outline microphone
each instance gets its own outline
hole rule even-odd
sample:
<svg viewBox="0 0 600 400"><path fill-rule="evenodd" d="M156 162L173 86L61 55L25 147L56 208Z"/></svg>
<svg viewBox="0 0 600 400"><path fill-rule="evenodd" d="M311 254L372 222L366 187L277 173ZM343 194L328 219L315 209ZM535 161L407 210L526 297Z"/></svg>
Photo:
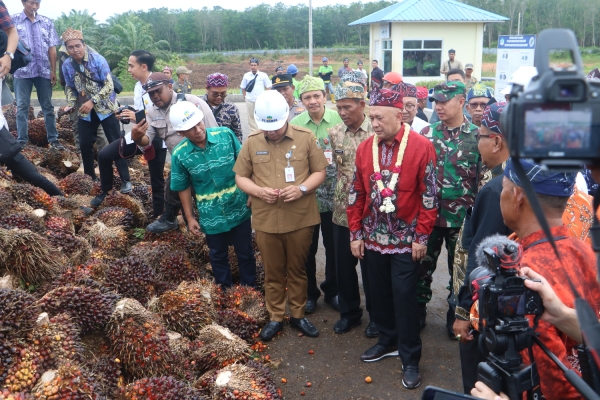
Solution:
<svg viewBox="0 0 600 400"><path fill-rule="evenodd" d="M486 267L492 273L496 272L496 266L491 264L490 257L491 256L495 255L499 261L500 267L506 269L518 269L522 258L522 247L516 242L507 238L506 236L496 234L486 238L479 243L476 252L476 258L478 266Z"/></svg>

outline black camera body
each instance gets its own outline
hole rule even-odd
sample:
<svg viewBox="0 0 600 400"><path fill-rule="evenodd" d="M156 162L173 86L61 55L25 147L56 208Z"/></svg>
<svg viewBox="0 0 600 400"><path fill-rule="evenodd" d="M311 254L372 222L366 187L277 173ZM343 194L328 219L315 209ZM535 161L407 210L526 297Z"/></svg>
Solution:
<svg viewBox="0 0 600 400"><path fill-rule="evenodd" d="M600 147L600 85L587 82L583 70L583 65L575 35L572 31L564 29L548 29L541 32L537 40L535 55L535 63L538 73L525 90L522 85L514 82L510 95L510 102L504 110L501 121L503 132L507 133L511 157L530 158L551 168L574 169L598 159ZM569 51L574 64L564 68L550 68L550 53L554 50Z"/></svg>
<svg viewBox="0 0 600 400"><path fill-rule="evenodd" d="M127 110L129 110L135 113L136 111L132 106L126 105L118 108L115 113L116 113L117 116L120 122L124 124L128 124L132 121L128 118L126 118L118 117L118 115L122 113L122 111Z"/></svg>

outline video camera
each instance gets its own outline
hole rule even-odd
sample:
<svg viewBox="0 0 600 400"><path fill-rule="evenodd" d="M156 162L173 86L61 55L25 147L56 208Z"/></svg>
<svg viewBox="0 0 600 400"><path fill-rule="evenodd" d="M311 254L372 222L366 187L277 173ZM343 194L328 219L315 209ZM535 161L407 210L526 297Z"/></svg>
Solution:
<svg viewBox="0 0 600 400"><path fill-rule="evenodd" d="M538 74L526 88L515 82L509 95L510 100L501 117L502 132L507 132L511 157L529 158L550 168L564 169L578 169L582 166L600 158L600 84L587 82L583 70L583 65L576 38L572 31L564 29L550 29L540 32L537 41L535 55L535 64ZM567 51L571 56L573 64L568 67L550 67L550 53L554 50Z"/></svg>

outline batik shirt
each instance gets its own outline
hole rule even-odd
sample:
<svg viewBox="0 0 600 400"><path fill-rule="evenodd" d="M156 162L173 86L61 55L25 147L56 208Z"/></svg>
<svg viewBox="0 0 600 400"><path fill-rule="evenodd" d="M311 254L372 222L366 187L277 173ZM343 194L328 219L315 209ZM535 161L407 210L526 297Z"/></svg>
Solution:
<svg viewBox="0 0 600 400"><path fill-rule="evenodd" d="M247 205L248 196L235 185L235 173L233 169L241 148L240 143L229 128L220 127L206 129L206 145L204 149L199 147L186 138L173 150L171 166L171 191L183 191L192 185L195 193L195 198L202 230L205 234L217 234L227 232L250 218L251 212Z"/></svg>
<svg viewBox="0 0 600 400"><path fill-rule="evenodd" d="M243 137L243 135L238 107L233 103L224 101L219 105L214 107L208 103L208 96L206 93L202 99L209 105L218 124L222 127L226 127L232 130L241 144Z"/></svg>
<svg viewBox="0 0 600 400"><path fill-rule="evenodd" d="M82 63L78 65L80 71L76 72L73 65L71 56L63 63L62 69L66 84L65 89L67 106L74 107L80 94L85 96L95 101L94 108L100 120L103 120L116 110L116 95L114 88L109 66L106 60L100 54L86 51ZM79 118L87 121L91 120L90 114L85 114L79 113ZM96 81L103 82L99 85ZM84 79L83 74L88 77Z"/></svg>
<svg viewBox="0 0 600 400"><path fill-rule="evenodd" d="M14 78L20 79L41 77L47 79L51 79L51 71L48 53L49 48L59 46L61 42L51 19L36 13L33 23L23 11L19 14L13 15L12 19L17 29L19 39L25 41L31 50L32 59L29 64L15 71Z"/></svg>
<svg viewBox="0 0 600 400"><path fill-rule="evenodd" d="M437 193L439 208L435 226L439 227L460 228L466 214L467 209L473 205L477 187L477 173L480 157L475 136L478 132L478 127L470 122L465 118L461 126L452 130L448 129L441 121L423 129L420 134L430 140L435 149L437 157Z"/></svg>
<svg viewBox="0 0 600 400"><path fill-rule="evenodd" d="M304 112L291 120L290 124L304 127L309 129L315 134L316 138L317 147L324 151L326 158L331 154L331 159L328 158L329 164L326 169L326 180L317 188L316 193L317 202L320 213L333 211L333 199L336 177L336 167L333 161L333 153L328 131L332 127L342 122L337 111L325 107L325 112L321 121L318 125L313 122L308 112Z"/></svg>
<svg viewBox="0 0 600 400"><path fill-rule="evenodd" d="M437 212L437 204L435 174L435 151L430 142L415 132L411 130L392 201L396 211L388 214L380 210L383 200L374 178L373 155L372 149L374 136L370 136L358 146L355 163L356 167L349 195L347 214L351 241L363 239L366 248L383 254L412 253L412 241L426 246L433 229ZM396 161L400 143L404 133L403 128L396 136L391 148L382 142L377 146L383 185L387 188L392 175L391 171Z"/></svg>
<svg viewBox="0 0 600 400"><path fill-rule="evenodd" d="M340 226L348 227L348 220L346 211L350 190L352 185L355 168L356 154L359 144L373 134L371 123L369 118L366 115L364 121L356 132L352 132L343 122L329 129L329 134L333 150L333 158L337 171L333 202L333 223Z"/></svg>

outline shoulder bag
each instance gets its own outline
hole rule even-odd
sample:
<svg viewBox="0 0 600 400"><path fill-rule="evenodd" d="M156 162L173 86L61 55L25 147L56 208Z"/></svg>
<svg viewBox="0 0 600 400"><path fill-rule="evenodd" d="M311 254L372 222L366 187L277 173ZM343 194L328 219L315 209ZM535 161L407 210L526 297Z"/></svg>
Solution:
<svg viewBox="0 0 600 400"><path fill-rule="evenodd" d="M247 93L248 92L249 93L253 91L256 82L257 76L258 78L258 72L254 77L247 85L245 89Z"/></svg>
<svg viewBox="0 0 600 400"><path fill-rule="evenodd" d="M32 59L31 50L23 40L19 40L17 47L14 54L14 58L11 63L10 73L13 74L19 69L26 66L30 63ZM5 31L0 29L0 55L3 55L7 49L8 37Z"/></svg>
<svg viewBox="0 0 600 400"><path fill-rule="evenodd" d="M103 86L104 82L93 79L92 77L88 75L84 72L82 73L79 68L79 65L71 58L72 65L76 73L78 73L84 76L85 78L90 80L98 84ZM114 91L116 94L120 94L123 90L123 86L119 79L111 72L110 73L113 83Z"/></svg>

